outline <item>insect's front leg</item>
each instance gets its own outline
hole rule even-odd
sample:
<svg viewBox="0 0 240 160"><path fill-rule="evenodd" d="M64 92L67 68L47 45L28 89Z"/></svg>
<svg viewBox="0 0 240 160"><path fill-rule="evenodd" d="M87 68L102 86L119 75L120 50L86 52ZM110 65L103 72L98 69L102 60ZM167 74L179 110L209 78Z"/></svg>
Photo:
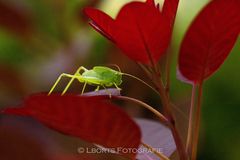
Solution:
<svg viewBox="0 0 240 160"><path fill-rule="evenodd" d="M65 94L68 89L76 77L77 76L80 76L82 74L80 73L83 69L83 71L87 71L88 70L84 67L82 66L78 68L74 75L75 77L72 77L72 78L67 85L62 93L63 94Z"/></svg>
<svg viewBox="0 0 240 160"><path fill-rule="evenodd" d="M84 85L82 89L81 95L83 95L84 92L87 84L87 82L84 82Z"/></svg>
<svg viewBox="0 0 240 160"><path fill-rule="evenodd" d="M49 96L51 94L56 87L57 85L63 77L76 78L76 76L64 73L60 75L52 87L48 94Z"/></svg>

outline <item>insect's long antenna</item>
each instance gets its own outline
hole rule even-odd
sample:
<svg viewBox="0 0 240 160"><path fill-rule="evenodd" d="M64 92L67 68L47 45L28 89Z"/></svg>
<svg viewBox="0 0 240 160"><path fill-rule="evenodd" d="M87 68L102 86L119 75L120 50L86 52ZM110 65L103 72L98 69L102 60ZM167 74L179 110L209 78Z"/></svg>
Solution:
<svg viewBox="0 0 240 160"><path fill-rule="evenodd" d="M156 93L159 95L160 95L158 91L150 85L144 81L137 77L127 73L122 73L122 75L125 75L135 79L139 81L144 84L150 88ZM184 112L174 105L171 106L178 112L186 119L187 119L187 117L184 113Z"/></svg>
<svg viewBox="0 0 240 160"><path fill-rule="evenodd" d="M128 76L137 80L144 84L150 88L159 95L159 92L150 85L144 81L137 77L127 73L122 73L122 75Z"/></svg>
<svg viewBox="0 0 240 160"><path fill-rule="evenodd" d="M113 66L117 68L120 73L121 71L120 67L116 64L108 64L109 66Z"/></svg>

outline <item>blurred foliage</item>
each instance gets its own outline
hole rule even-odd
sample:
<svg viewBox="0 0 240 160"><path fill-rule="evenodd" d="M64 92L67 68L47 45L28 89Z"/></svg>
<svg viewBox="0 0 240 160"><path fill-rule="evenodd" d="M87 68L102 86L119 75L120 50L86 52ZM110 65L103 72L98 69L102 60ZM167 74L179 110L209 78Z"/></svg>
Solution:
<svg viewBox="0 0 240 160"><path fill-rule="evenodd" d="M0 107L12 105L18 103L24 97L30 93L48 91L51 86L60 73L66 72L73 73L80 66L84 65L89 68L95 65L101 65L115 63L119 65L123 71L134 74L147 80L137 66L129 60L117 49L108 41L91 29L87 22L86 18L82 12L83 7L88 6L94 6L102 9L114 17L123 5L132 0L71 0L67 1L63 0L14 0L6 1L0 0L0 6L5 3L15 12L27 20L28 24L29 32L19 32L22 23L16 23L17 19L11 19L17 26L9 27L1 23L0 30ZM204 95L202 123L199 159L210 160L216 159L221 160L238 160L240 157L240 127L239 123L240 105L239 95L240 85L240 75L237 73L240 68L240 39L227 60L216 74L205 83L204 88ZM177 57L178 52L183 36L192 20L203 6L209 1L207 0L180 0L180 4L175 25L171 47L169 50L173 57L171 79L171 97L182 110L186 110L189 106L191 86L184 84L176 79ZM146 91L144 87L138 87L139 83L129 80L128 83L124 83L122 88L127 88L123 91L128 95L143 99L151 104L159 106L155 96ZM130 106L127 110L137 115L150 116L140 111L132 110ZM80 92L81 88L76 83L70 91ZM18 32L15 32L14 28L18 27ZM60 91L65 84L63 81ZM159 3L164 1L158 0Z"/></svg>

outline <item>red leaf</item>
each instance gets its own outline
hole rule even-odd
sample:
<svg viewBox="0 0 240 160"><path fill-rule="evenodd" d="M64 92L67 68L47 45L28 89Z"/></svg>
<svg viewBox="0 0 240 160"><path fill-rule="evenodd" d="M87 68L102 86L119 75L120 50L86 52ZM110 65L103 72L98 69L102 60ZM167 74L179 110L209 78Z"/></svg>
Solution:
<svg viewBox="0 0 240 160"><path fill-rule="evenodd" d="M173 0L167 0L166 6L162 14L159 9L159 5L155 5L153 0L147 0L146 3L140 2L132 2L125 5L120 11L118 15L115 20L110 17L101 11L96 9L87 8L84 10L86 15L92 20L91 25L99 32L103 34L112 41L131 59L145 64L149 64L151 62L156 63L165 52L169 45L171 37L173 21L173 14L176 13L176 6L178 5L178 1L176 0L172 3ZM175 12L172 11L175 9Z"/></svg>
<svg viewBox="0 0 240 160"><path fill-rule="evenodd" d="M53 160L98 160L91 155L92 154L86 155L80 154L78 155L64 154L60 155L58 155L50 159Z"/></svg>
<svg viewBox="0 0 240 160"><path fill-rule="evenodd" d="M140 143L141 133L139 128L135 122L124 112L119 108L111 104L104 101L103 97L88 97L72 95L61 96L59 95L54 95L48 96L44 94L39 94L37 95L33 95L26 99L23 105L25 107L17 108L11 108L4 110L4 113L18 115L23 115L30 116L38 120L51 128L69 135L76 136L89 142L94 143L101 145L105 147L115 148L120 147L137 149ZM135 155L135 153L124 153L120 151L120 153L126 156L133 158Z"/></svg>
<svg viewBox="0 0 240 160"><path fill-rule="evenodd" d="M155 4L154 0L147 0L146 3L151 4L149 5L155 6Z"/></svg>
<svg viewBox="0 0 240 160"><path fill-rule="evenodd" d="M32 136L23 131L21 127L8 127L0 125L0 159L3 160L81 160L97 160L94 156L94 154L87 155L85 154L77 154L79 155L67 154L59 153L53 156L50 153L42 143L40 139L37 139L37 136Z"/></svg>
<svg viewBox="0 0 240 160"><path fill-rule="evenodd" d="M9 31L10 31L19 35L25 36L31 32L32 28L32 24L31 24L29 15L18 8L17 7L13 7L12 4L4 2L5 1L0 1L0 26L3 27Z"/></svg>
<svg viewBox="0 0 240 160"><path fill-rule="evenodd" d="M199 83L210 76L217 70L227 57L234 45L237 38L239 34L240 28L240 0L213 0L203 9L191 25L189 29L186 34L181 46L179 58L179 69L182 75L187 79L195 83Z"/></svg>
<svg viewBox="0 0 240 160"><path fill-rule="evenodd" d="M0 126L0 159L3 160L50 160L52 159L48 158L48 153L44 150L43 146L39 144L39 142L34 139L26 134L16 129L16 128Z"/></svg>
<svg viewBox="0 0 240 160"><path fill-rule="evenodd" d="M171 26L169 27L173 27L177 11L179 0L165 0L164 2L163 11L162 11L164 16L166 17L166 21L170 21L167 23Z"/></svg>
<svg viewBox="0 0 240 160"><path fill-rule="evenodd" d="M114 41L113 40L111 36L114 33L112 33L114 20L111 17L104 13L95 9L91 8L86 8L85 10L87 14L91 15L91 16L95 17L94 21L90 22L90 25L104 36L110 40Z"/></svg>

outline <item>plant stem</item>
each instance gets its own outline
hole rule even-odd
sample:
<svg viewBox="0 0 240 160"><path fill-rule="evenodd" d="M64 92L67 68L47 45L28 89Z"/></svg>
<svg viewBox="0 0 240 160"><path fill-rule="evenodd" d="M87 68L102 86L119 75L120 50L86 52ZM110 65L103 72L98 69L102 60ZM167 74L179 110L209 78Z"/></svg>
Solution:
<svg viewBox="0 0 240 160"><path fill-rule="evenodd" d="M130 97L122 96L114 96L112 97L120 100L122 100L129 101L137 104L147 109L156 115L159 119L164 125L169 125L169 123L165 116L163 115L155 109L147 104L141 101Z"/></svg>
<svg viewBox="0 0 240 160"><path fill-rule="evenodd" d="M171 57L170 53L167 53L166 62L166 67L165 65L166 73L166 88L165 86L166 93L169 99L170 94L169 96L170 92L170 78L171 64L170 66L171 62Z"/></svg>
<svg viewBox="0 0 240 160"><path fill-rule="evenodd" d="M163 83L161 80L161 76L160 69L155 65L153 65L152 71L152 75L148 75L151 80L152 80L155 85L157 90L159 93L162 103L163 107L167 117L166 118L168 121L169 126L171 130L179 155L180 160L187 160L187 155L185 151L185 148L183 144L179 134L175 125L175 121L170 107L170 98L164 87Z"/></svg>
<svg viewBox="0 0 240 160"><path fill-rule="evenodd" d="M146 144L143 142L141 142L142 146L143 146L149 150L151 151L162 160L171 160L169 158L160 152L159 152L147 144Z"/></svg>
<svg viewBox="0 0 240 160"><path fill-rule="evenodd" d="M176 144L177 149L179 156L180 160L187 160L187 155L184 149L184 144L183 146L182 140L179 135L179 132L178 132L176 127L175 124L172 124L170 129L171 129L172 134L175 142Z"/></svg>
<svg viewBox="0 0 240 160"><path fill-rule="evenodd" d="M189 114L188 127L187 139L186 146L186 151L187 153L191 153L192 138L193 134L193 117L194 119L193 115L194 113L195 99L196 89L196 84L193 84L192 89L191 102Z"/></svg>
<svg viewBox="0 0 240 160"><path fill-rule="evenodd" d="M204 83L200 82L198 90L198 99L196 111L195 116L196 118L195 119L194 128L195 126L194 131L192 146L192 149L191 160L196 160L197 154L198 143L199 135L200 128L201 116L201 110L202 96L203 88L203 84Z"/></svg>
<svg viewBox="0 0 240 160"><path fill-rule="evenodd" d="M180 160L187 160L187 155L185 151L185 148L183 144L179 134L176 127L175 122L170 106L170 101L167 95L163 84L159 76L157 75L155 75L153 81L156 86L156 87L159 92L163 107L165 111L167 117L166 117L170 123L170 128L172 132L172 134L174 138L179 155Z"/></svg>
<svg viewBox="0 0 240 160"><path fill-rule="evenodd" d="M151 73L152 74L150 70L148 70L148 68L142 64L141 63L137 63L137 64L145 73L148 77L151 77Z"/></svg>

